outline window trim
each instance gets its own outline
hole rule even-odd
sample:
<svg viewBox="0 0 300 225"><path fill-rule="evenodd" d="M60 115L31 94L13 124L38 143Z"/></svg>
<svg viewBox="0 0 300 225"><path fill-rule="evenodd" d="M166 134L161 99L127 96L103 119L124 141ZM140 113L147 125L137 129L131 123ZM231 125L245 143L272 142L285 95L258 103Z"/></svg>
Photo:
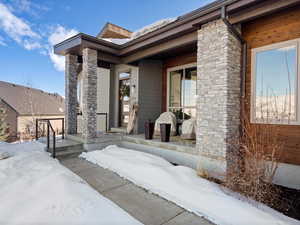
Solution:
<svg viewBox="0 0 300 225"><path fill-rule="evenodd" d="M300 86L300 38L296 39L281 42L264 46L262 47L255 48L251 50L251 79L250 110L250 123L263 124L286 125L300 125L300 92L299 94ZM256 95L256 57L257 53L270 50L287 47L295 44L296 48L296 67L295 90L295 102L296 120L292 121L285 120L281 121L269 120L271 121L266 122L255 118Z"/></svg>
<svg viewBox="0 0 300 225"><path fill-rule="evenodd" d="M198 69L197 67L197 63L195 62L193 63L191 63L178 66L172 67L167 68L167 112L169 112L171 108L172 109L173 109L192 108L197 108L197 102L195 106L196 107L190 107L192 106L186 107L170 107L170 73L177 70L184 70L190 68L196 67L196 71ZM196 85L196 95L197 93L197 83Z"/></svg>

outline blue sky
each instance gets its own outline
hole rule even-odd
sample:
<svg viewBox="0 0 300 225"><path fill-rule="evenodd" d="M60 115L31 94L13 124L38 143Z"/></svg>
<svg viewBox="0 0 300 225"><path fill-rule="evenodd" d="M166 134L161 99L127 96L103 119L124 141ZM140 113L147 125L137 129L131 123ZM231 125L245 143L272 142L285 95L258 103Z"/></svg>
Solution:
<svg viewBox="0 0 300 225"><path fill-rule="evenodd" d="M282 48L264 51L257 53L256 58L256 94L259 96L264 96L264 97L272 95L279 96L283 96L288 94L289 90L289 82L291 87L291 94L293 95L295 91L295 84L297 75L296 68L297 61L296 52L296 47L294 44L290 46ZM290 73L290 81L288 75Z"/></svg>
<svg viewBox="0 0 300 225"><path fill-rule="evenodd" d="M56 56L52 53L52 44L80 32L86 33L92 35L96 35L106 22L112 22L133 31L163 18L176 17L211 2L211 0L110 0L108 1L102 0L15 0L0 0L0 80L26 85L41 89L50 92L54 92L64 95L64 82L63 59Z"/></svg>

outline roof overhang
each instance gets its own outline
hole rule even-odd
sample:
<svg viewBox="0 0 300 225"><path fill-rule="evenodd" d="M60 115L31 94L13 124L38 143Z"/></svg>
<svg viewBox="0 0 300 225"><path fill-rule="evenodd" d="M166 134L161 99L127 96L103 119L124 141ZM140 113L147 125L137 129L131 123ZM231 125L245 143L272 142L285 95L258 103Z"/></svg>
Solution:
<svg viewBox="0 0 300 225"><path fill-rule="evenodd" d="M54 46L54 53L60 55L72 54L77 55L81 55L82 50L85 48L91 48L101 52L101 55L98 56L104 61L108 61L112 63L120 63L120 58L118 57L121 46L118 45L110 42L105 41L89 35L81 33L78 34Z"/></svg>
<svg viewBox="0 0 300 225"><path fill-rule="evenodd" d="M114 24L110 23L106 23L106 24L102 29L97 36L99 38L121 38L119 39L126 38L130 38L132 34L132 32L124 28Z"/></svg>
<svg viewBox="0 0 300 225"><path fill-rule="evenodd" d="M80 55L83 48L92 48L100 51L99 57L106 58L110 63L127 63L156 54L174 47L178 47L176 42L182 45L189 44L197 41L197 36L196 32L203 24L221 17L221 8L225 6L229 16L229 19L232 24L237 24L278 11L279 10L299 4L300 0L220 0L182 16L175 21L159 29L144 35L122 45L118 45L98 38L81 33L62 42L54 46L54 51L56 54L63 55L70 53Z"/></svg>

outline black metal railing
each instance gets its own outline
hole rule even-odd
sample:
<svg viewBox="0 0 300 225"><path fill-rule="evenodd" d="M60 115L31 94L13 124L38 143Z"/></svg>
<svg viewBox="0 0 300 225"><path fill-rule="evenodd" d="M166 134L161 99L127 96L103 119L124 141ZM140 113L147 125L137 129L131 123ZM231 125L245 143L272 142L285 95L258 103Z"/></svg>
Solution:
<svg viewBox="0 0 300 225"><path fill-rule="evenodd" d="M51 150L50 149L50 129L51 131L53 136L52 139L52 152L51 154L54 159L56 156L56 133L54 129L51 124L51 121L60 120L62 121L61 126L62 124L62 139L64 139L64 118L44 118L42 119L36 119L36 140L38 140L39 136L39 130L38 132L39 124L40 123L46 123L47 127L47 151Z"/></svg>

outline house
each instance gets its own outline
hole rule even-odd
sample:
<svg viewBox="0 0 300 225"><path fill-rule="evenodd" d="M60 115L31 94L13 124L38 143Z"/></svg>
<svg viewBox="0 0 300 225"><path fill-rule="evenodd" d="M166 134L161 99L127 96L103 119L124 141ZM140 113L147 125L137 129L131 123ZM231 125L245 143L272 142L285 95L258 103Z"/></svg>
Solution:
<svg viewBox="0 0 300 225"><path fill-rule="evenodd" d="M31 136L35 137L35 120L43 118L64 118L64 109L65 105L64 98L57 94L53 94L45 92L41 90L14 84L2 81L0 81L0 107L5 109L6 113L5 121L8 126L10 136L9 138L10 142L19 138L30 138L27 136ZM62 128L61 121L51 121L52 126L56 130L61 131ZM41 124L41 128L45 131L45 127Z"/></svg>
<svg viewBox="0 0 300 225"><path fill-rule="evenodd" d="M173 155L168 150L157 153L177 160L181 163L191 163L197 158L202 169L215 174L224 174L231 166L228 160L232 144L228 140L239 132L241 113L242 109L251 116L251 123L267 123L278 127L286 143L284 147L285 156L280 165L275 182L291 187L300 188L299 174L300 170L300 94L299 89L300 64L299 60L300 32L300 0L219 0L177 18L163 20L136 32L108 23L96 37L80 33L56 45L54 53L65 56L66 62L65 72L66 94L66 130L70 137L78 132L86 144L97 138L97 113L107 113L109 128L125 127L128 121L128 112L131 104L139 104L139 110L135 130L136 134L143 133L144 123L147 119L155 120L162 112L169 111L177 112L182 115L186 114L197 119L197 144L188 148L181 145L169 148ZM77 92L81 93L82 118L80 133L77 129L77 115L76 108ZM137 137L133 135L123 137L126 142ZM274 111L282 116L280 120L274 116ZM261 119L265 116L271 117L267 122ZM145 141L139 140L136 144L145 145ZM266 99L269 99L270 105L266 105ZM123 95L124 90L130 94Z"/></svg>

